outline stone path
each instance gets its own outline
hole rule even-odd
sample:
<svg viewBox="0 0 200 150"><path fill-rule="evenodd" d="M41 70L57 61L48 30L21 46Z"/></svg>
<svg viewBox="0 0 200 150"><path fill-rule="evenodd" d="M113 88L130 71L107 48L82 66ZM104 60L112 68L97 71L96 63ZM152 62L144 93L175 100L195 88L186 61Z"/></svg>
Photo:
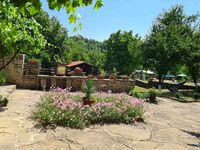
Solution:
<svg viewBox="0 0 200 150"><path fill-rule="evenodd" d="M11 93L15 91L16 89L16 85L7 85L5 86L0 86L0 94L1 96L9 98Z"/></svg>
<svg viewBox="0 0 200 150"><path fill-rule="evenodd" d="M21 90L17 90L11 95L11 99L6 110L2 110L0 113L0 150L12 150L16 149L25 150L74 150L78 149L85 150L135 150L149 150L153 149L160 150L185 150L200 149L200 103L188 103L188 104L172 101L162 98L158 105L150 104L146 104L147 110L145 116L147 124L140 123L137 125L109 125L89 127L83 130L67 129L59 127L53 130L48 129L43 131L35 127L35 123L30 117L36 103L40 101L40 96L44 93L39 91Z"/></svg>

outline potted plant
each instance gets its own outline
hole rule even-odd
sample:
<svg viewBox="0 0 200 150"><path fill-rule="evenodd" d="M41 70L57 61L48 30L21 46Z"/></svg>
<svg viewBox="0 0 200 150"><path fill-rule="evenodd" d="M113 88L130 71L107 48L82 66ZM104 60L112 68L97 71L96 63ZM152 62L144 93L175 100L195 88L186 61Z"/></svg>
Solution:
<svg viewBox="0 0 200 150"><path fill-rule="evenodd" d="M95 104L95 101L91 99L91 94L96 92L95 86L94 85L94 81L92 80L87 80L85 84L83 84L82 88L82 92L86 94L85 97L82 98L83 105L88 105L91 106L94 102Z"/></svg>
<svg viewBox="0 0 200 150"><path fill-rule="evenodd" d="M94 76L92 74L88 74L90 75L87 75L87 79L90 79L88 80L93 79L94 79Z"/></svg>
<svg viewBox="0 0 200 150"><path fill-rule="evenodd" d="M113 68L112 72L109 77L109 79L114 80L118 79L117 78L117 75L118 73L116 69L117 68Z"/></svg>
<svg viewBox="0 0 200 150"><path fill-rule="evenodd" d="M30 60L29 58L28 64L33 65L38 65L40 62L40 60L35 58L31 58Z"/></svg>
<svg viewBox="0 0 200 150"><path fill-rule="evenodd" d="M57 56L59 55L55 55L54 58L57 63L56 71L56 75L60 76L64 76L66 73L66 63L62 63L64 62Z"/></svg>
<svg viewBox="0 0 200 150"><path fill-rule="evenodd" d="M122 75L122 80L128 80L129 78L130 77L126 75Z"/></svg>
<svg viewBox="0 0 200 150"><path fill-rule="evenodd" d="M149 92L149 102L152 103L156 103L156 101L157 91L154 89L150 89Z"/></svg>
<svg viewBox="0 0 200 150"><path fill-rule="evenodd" d="M26 73L28 73L30 75L38 75L40 71L41 67L41 65L39 60L34 58L30 58L32 59L29 59L28 63L27 68L28 69Z"/></svg>
<svg viewBox="0 0 200 150"><path fill-rule="evenodd" d="M101 70L99 76L98 74L97 79L100 79L101 80L105 78L105 74L104 70Z"/></svg>
<svg viewBox="0 0 200 150"><path fill-rule="evenodd" d="M66 74L66 64L64 63L57 63L57 68L56 72L57 70L56 75L63 76Z"/></svg>

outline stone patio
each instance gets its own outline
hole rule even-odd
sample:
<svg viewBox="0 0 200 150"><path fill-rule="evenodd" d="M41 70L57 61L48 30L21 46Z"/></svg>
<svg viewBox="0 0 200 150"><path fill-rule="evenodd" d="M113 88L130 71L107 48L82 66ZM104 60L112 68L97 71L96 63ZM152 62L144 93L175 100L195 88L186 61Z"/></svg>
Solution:
<svg viewBox="0 0 200 150"><path fill-rule="evenodd" d="M36 123L30 118L35 105L40 101L40 96L44 94L42 91L20 90L15 90L10 97L11 99L5 109L0 109L0 149L13 150L13 149L28 150L33 149L66 150L74 150L78 149L89 150L124 150L128 149L147 150L155 149L162 150L182 150L200 149L200 103L181 103L165 99L160 99L159 105L151 104L146 104L146 112L145 116L146 124L142 123L135 125L122 125L124 124L116 125L93 126L83 130L67 129L59 127L55 129L45 129L37 128Z"/></svg>

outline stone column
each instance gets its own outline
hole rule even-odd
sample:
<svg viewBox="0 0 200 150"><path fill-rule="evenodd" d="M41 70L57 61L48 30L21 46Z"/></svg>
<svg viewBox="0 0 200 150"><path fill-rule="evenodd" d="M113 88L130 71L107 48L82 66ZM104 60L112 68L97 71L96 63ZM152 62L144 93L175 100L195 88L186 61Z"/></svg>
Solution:
<svg viewBox="0 0 200 150"><path fill-rule="evenodd" d="M53 78L52 76L51 81L51 87L56 87L56 78Z"/></svg>
<svg viewBox="0 0 200 150"><path fill-rule="evenodd" d="M18 55L8 67L12 67L9 69L13 71L8 73L10 74L7 76L9 76L13 79L10 79L15 82L18 87L23 87L23 81L24 71L24 67L25 55L23 54L19 54L21 55Z"/></svg>
<svg viewBox="0 0 200 150"><path fill-rule="evenodd" d="M70 88L71 86L71 82L70 78L67 78L66 81L66 88Z"/></svg>
<svg viewBox="0 0 200 150"><path fill-rule="evenodd" d="M46 78L41 78L41 82L40 80L41 86L41 90L45 91L46 89Z"/></svg>

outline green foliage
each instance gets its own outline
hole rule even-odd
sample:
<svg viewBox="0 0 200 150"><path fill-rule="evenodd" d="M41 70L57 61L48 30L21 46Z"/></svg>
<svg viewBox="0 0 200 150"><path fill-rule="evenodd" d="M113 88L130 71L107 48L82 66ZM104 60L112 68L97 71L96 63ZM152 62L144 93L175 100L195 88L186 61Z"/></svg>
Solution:
<svg viewBox="0 0 200 150"><path fill-rule="evenodd" d="M174 92L174 97L176 97L178 99L182 99L183 98L183 94L180 92L176 92L175 94Z"/></svg>
<svg viewBox="0 0 200 150"><path fill-rule="evenodd" d="M51 92L42 98L42 102L37 106L37 109L34 114L34 118L38 120L42 124L47 125L52 124L50 125L55 125L73 128L84 128L92 124L103 123L122 123L129 124L133 123L137 119L142 119L144 112L143 101L140 101L132 97L128 97L124 95L105 95L105 93L100 93L103 95L97 95L93 97L95 100L97 102L90 106L86 105L82 105L81 97L64 92L60 91L61 92Z"/></svg>
<svg viewBox="0 0 200 150"><path fill-rule="evenodd" d="M94 85L94 81L92 80L87 80L85 84L83 84L82 88L82 92L85 93L86 93L86 96L89 100L91 98L91 94L94 93L95 93L96 89Z"/></svg>
<svg viewBox="0 0 200 150"><path fill-rule="evenodd" d="M190 25L188 33L184 35L185 40L183 42L183 46L181 54L182 54L181 56L182 60L187 67L190 74L192 78L195 85L196 87L200 76L200 40L200 25L199 18L200 20L200 15L195 15L194 17L193 24L191 25ZM196 25L193 25L194 23Z"/></svg>
<svg viewBox="0 0 200 150"><path fill-rule="evenodd" d="M52 97L44 97L43 96L42 101L43 102L38 105L38 109L34 114L34 118L38 119L40 120L42 124L55 124L59 126L64 126L72 128L83 128L85 127L87 122L82 114L81 109L65 110L63 110L57 107L56 108L54 104L53 106L53 102L51 98Z"/></svg>
<svg viewBox="0 0 200 150"><path fill-rule="evenodd" d="M58 20L58 19L54 17L50 18L48 14L45 12L41 10L39 13L34 16L34 17L38 23L42 26L42 30L41 32L45 39L47 41L45 46L41 51L40 53L36 55L32 53L29 53L30 56L33 56L37 58L40 58L43 66L46 67L50 67L55 66L56 62L59 60L66 60L63 57L64 52L67 51L67 39L68 37L66 28L63 28L61 24Z"/></svg>
<svg viewBox="0 0 200 150"><path fill-rule="evenodd" d="M156 99L157 93L156 89L153 89L153 88L149 90L149 102L154 103L156 103Z"/></svg>
<svg viewBox="0 0 200 150"><path fill-rule="evenodd" d="M148 68L152 68L152 70L154 70L158 73L159 81L162 83L165 77L162 75L165 75L175 67L176 67L176 64L180 64L182 55L183 55L182 50L185 46L186 35L190 32L190 24L194 23L195 16L194 15L190 16L186 16L184 13L183 8L182 6L175 6L169 10L162 13L156 20L152 28L150 33L147 37L144 43L144 49L143 53L144 57L144 66Z"/></svg>
<svg viewBox="0 0 200 150"><path fill-rule="evenodd" d="M200 93L200 86L198 85L196 89L197 92Z"/></svg>
<svg viewBox="0 0 200 150"><path fill-rule="evenodd" d="M137 98L142 99L148 99L149 95L148 91L149 93L149 90L144 88L143 88L136 86L129 92L130 94L131 95Z"/></svg>
<svg viewBox="0 0 200 150"><path fill-rule="evenodd" d="M192 94L192 97L196 100L200 99L200 93L195 92L195 93Z"/></svg>
<svg viewBox="0 0 200 150"><path fill-rule="evenodd" d="M116 68L114 67L112 70L111 76L112 75L117 76L119 72L118 72Z"/></svg>
<svg viewBox="0 0 200 150"><path fill-rule="evenodd" d="M74 37L69 37L67 41L68 44L67 49L64 53L63 56L68 63L75 60L82 60L92 64L98 68L100 70L104 69L105 55L105 50L104 43L100 42L90 39L85 38L81 36L72 36Z"/></svg>
<svg viewBox="0 0 200 150"><path fill-rule="evenodd" d="M141 62L140 58L142 41L138 35L133 36L132 33L132 31L128 32L122 32L119 30L118 32L111 34L109 39L106 41L107 49L105 66L106 70L110 72L113 68L116 68L119 72L119 74L129 74L133 72L140 63Z"/></svg>
<svg viewBox="0 0 200 150"><path fill-rule="evenodd" d="M76 23L76 22L80 17L78 13L77 12L77 8L81 7L85 7L94 4L93 8L96 10L103 6L103 4L102 0L67 0L48 0L48 4L50 9L54 10L55 9L59 11L62 8L64 8L69 17L68 18L69 22L72 23ZM19 0L11 0L12 3L17 7L19 7L21 12L24 12L26 9L27 4L30 4L31 6L29 9L32 15L33 14L39 11L40 11L42 3L41 0L27 0L23 1Z"/></svg>
<svg viewBox="0 0 200 150"><path fill-rule="evenodd" d="M130 91L130 95L131 95L137 98L141 99L145 99L152 103L156 103L156 96L160 95L161 94L158 90L153 88L149 89L147 89L136 86L137 87L135 87Z"/></svg>
<svg viewBox="0 0 200 150"><path fill-rule="evenodd" d="M40 23L42 27L43 28L42 33L45 38L47 42L47 43L43 49L39 54L35 55L32 52L28 55L33 56L41 59L41 60L43 67L50 67L55 66L55 62L58 60L62 60L62 62L66 62L69 63L72 61L78 60L82 60L92 64L96 66L100 69L103 69L105 58L105 54L104 50L103 43L90 39L85 38L81 36L78 36L68 37L67 31L55 17L51 18L49 16L46 12L42 11L40 11L35 17L35 18L39 24Z"/></svg>
<svg viewBox="0 0 200 150"><path fill-rule="evenodd" d="M4 59L5 56L12 55L19 53L19 52L24 53L30 52L37 53L44 47L45 41L41 33L40 32L41 29L39 24L37 23L33 17L28 14L30 13L21 13L19 12L19 8L15 7L7 0L0 2L0 31L0 45L1 53L0 57ZM27 4L26 9L28 10L31 6Z"/></svg>
<svg viewBox="0 0 200 150"><path fill-rule="evenodd" d="M137 98L142 99L147 99L149 96L149 94L147 93L138 92L134 91L132 92L131 90L131 95Z"/></svg>
<svg viewBox="0 0 200 150"><path fill-rule="evenodd" d="M0 107L2 107L7 106L8 100L6 97L2 97L0 94Z"/></svg>
<svg viewBox="0 0 200 150"><path fill-rule="evenodd" d="M7 79L7 75L5 71L0 71L0 85L4 85L5 84Z"/></svg>

